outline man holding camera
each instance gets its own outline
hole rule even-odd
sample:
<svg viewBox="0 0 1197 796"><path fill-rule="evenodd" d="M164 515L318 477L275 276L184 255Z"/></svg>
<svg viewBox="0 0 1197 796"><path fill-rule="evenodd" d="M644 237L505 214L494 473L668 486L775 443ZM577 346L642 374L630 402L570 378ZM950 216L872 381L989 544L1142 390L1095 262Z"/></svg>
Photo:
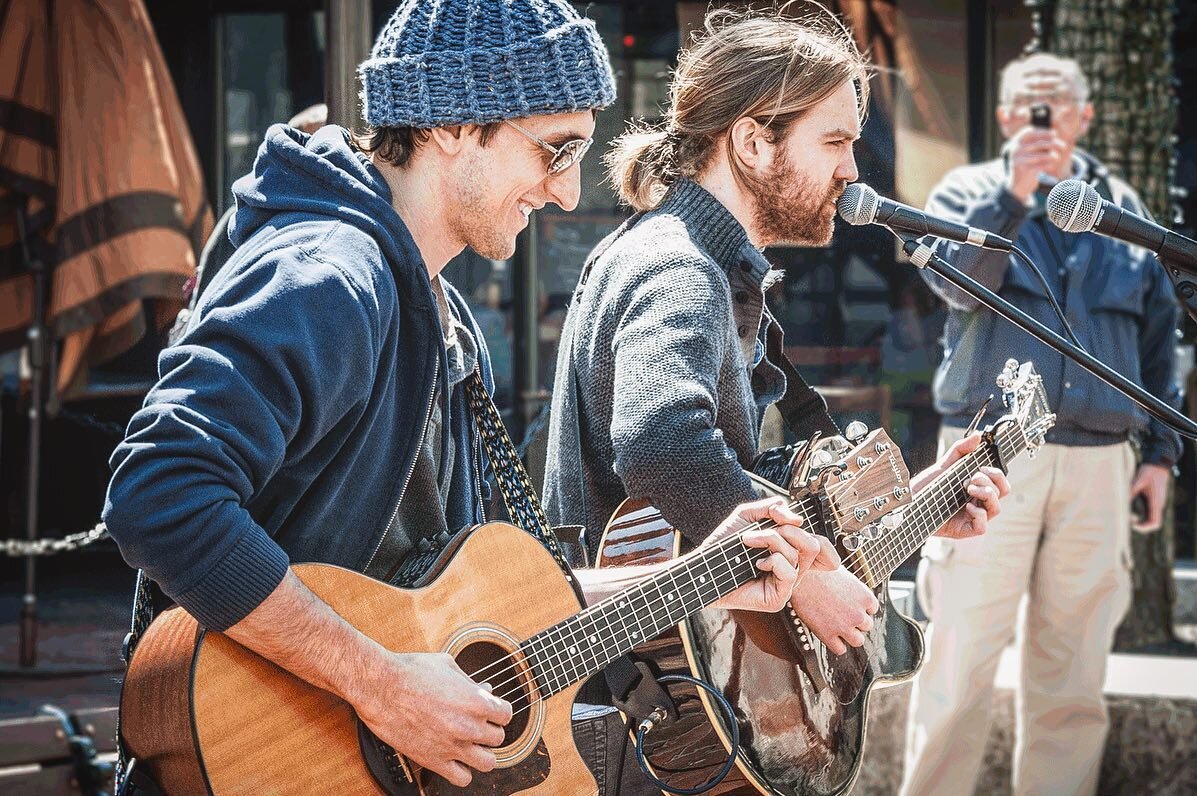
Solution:
<svg viewBox="0 0 1197 796"><path fill-rule="evenodd" d="M994 390L992 379L1008 357L1036 362L1058 419L1036 459L1016 461L1009 474L1013 494L988 534L970 539L930 539L918 572L919 595L930 618L926 663L914 684L908 727L903 794L972 794L986 743L994 676L1003 649L1016 637L1021 651L1013 771L1013 793L1092 793L1096 786L1108 722L1102 691L1108 651L1131 594L1129 534L1132 500L1145 507L1133 526L1143 532L1160 527L1171 468L1181 453L1180 439L1116 391L933 275L927 281L950 307L944 335L945 356L934 381L936 408L942 413L941 450L961 437ZM929 212L1011 238L1038 264L1081 343L1094 356L1176 406L1180 399L1174 378L1175 338L1179 311L1163 270L1148 251L1092 234L1066 234L1049 223L1043 210L1046 193L1061 178L1089 181L1104 198L1142 215L1147 213L1133 190L1075 144L1092 122L1087 82L1075 61L1039 54L1015 61L1003 69L997 118L1007 142L999 159L954 170L931 192ZM1029 314L1051 325L1054 314L1041 284L1025 266L1005 254L951 243L940 254ZM1138 467L1130 438L1140 442Z"/></svg>

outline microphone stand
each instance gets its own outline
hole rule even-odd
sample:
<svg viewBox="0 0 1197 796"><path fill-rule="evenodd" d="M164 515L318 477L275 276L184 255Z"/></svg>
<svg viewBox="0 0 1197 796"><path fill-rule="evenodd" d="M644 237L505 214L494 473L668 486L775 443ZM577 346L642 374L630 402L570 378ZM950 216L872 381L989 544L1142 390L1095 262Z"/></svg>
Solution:
<svg viewBox="0 0 1197 796"><path fill-rule="evenodd" d="M919 236L892 231L903 242L903 250L917 268L930 270L995 313L1022 329L1044 344L1067 357L1139 405L1153 417L1186 438L1197 440L1197 423L1162 401L1063 337L991 291L940 257L931 247L919 242ZM1190 282L1186 282L1192 290L1192 294L1197 297L1197 287Z"/></svg>
<svg viewBox="0 0 1197 796"><path fill-rule="evenodd" d="M1174 291L1182 307L1190 318L1197 322L1197 285L1192 280L1197 278L1197 271L1191 263L1183 261L1179 258L1172 258L1156 254L1157 259L1163 267L1174 287Z"/></svg>

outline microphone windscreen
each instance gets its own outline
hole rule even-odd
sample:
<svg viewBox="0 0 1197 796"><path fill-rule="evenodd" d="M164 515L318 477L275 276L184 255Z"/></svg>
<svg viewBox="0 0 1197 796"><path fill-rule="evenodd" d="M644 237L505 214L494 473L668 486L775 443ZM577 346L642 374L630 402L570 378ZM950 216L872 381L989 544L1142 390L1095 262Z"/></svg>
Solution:
<svg viewBox="0 0 1197 796"><path fill-rule="evenodd" d="M879 201L878 194L869 186L860 182L847 185L837 203L838 213L842 219L853 225L864 225L873 223L877 213Z"/></svg>
<svg viewBox="0 0 1197 796"><path fill-rule="evenodd" d="M1092 186L1080 180L1070 179L1062 181L1053 187L1046 200L1046 214L1053 225L1064 231L1073 233L1093 230L1099 220L1102 203L1101 197Z"/></svg>

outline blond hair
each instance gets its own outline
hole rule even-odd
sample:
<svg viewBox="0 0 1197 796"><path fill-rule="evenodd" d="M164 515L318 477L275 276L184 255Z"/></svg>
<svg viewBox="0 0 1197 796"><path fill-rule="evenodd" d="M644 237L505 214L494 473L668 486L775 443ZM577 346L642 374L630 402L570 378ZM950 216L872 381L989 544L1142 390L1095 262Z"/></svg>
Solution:
<svg viewBox="0 0 1197 796"><path fill-rule="evenodd" d="M861 118L867 105L869 68L846 28L829 12L800 18L787 15L784 7L766 14L718 9L707 16L702 37L681 55L669 89L669 104L663 126L655 128L634 125L618 138L604 159L611 180L622 201L641 211L657 206L670 184L680 177L695 177L706 168L721 141L726 146L733 174L744 183L748 180L732 146L730 130L738 118L753 117L764 127L771 142L783 137L791 124L850 80L856 87Z"/></svg>

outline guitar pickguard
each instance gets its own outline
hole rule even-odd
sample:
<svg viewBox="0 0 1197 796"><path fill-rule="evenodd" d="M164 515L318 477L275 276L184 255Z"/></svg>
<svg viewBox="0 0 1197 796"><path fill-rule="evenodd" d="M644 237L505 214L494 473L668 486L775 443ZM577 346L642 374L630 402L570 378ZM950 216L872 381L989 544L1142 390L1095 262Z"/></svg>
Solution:
<svg viewBox="0 0 1197 796"><path fill-rule="evenodd" d="M922 659L922 632L883 599L872 631L866 635L865 644L843 656L828 655L830 688L817 689L798 667L756 647L737 626L731 613L708 608L689 620L684 628L688 657L696 675L720 689L736 709L741 735L742 773L761 793L838 795L849 788L861 760L869 689L878 680L901 680L913 674ZM729 737L728 727L719 727L720 734Z"/></svg>

